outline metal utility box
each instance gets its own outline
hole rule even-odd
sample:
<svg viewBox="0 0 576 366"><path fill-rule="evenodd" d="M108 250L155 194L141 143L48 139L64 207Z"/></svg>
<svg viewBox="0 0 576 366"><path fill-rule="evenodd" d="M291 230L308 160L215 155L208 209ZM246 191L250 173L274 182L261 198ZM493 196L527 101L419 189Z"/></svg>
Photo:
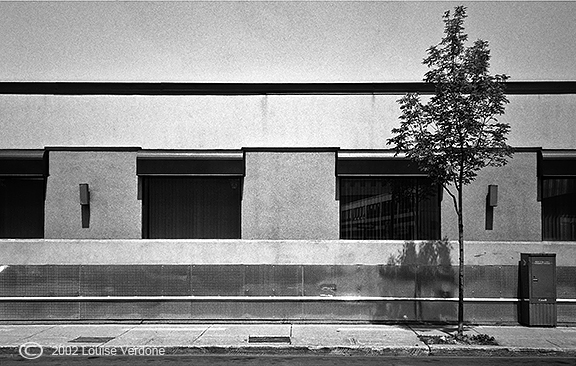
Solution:
<svg viewBox="0 0 576 366"><path fill-rule="evenodd" d="M556 254L550 253L521 253L520 270L520 318L522 324L530 326L555 327L557 323L556 286Z"/></svg>

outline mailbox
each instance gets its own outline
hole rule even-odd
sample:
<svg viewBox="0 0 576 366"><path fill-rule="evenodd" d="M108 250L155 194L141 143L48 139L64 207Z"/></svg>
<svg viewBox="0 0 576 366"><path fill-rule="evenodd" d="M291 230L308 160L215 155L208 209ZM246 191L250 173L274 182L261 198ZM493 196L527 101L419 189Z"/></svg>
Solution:
<svg viewBox="0 0 576 366"><path fill-rule="evenodd" d="M556 254L546 253L522 253L520 264L520 307L521 323L528 326L555 327L557 323L556 286Z"/></svg>

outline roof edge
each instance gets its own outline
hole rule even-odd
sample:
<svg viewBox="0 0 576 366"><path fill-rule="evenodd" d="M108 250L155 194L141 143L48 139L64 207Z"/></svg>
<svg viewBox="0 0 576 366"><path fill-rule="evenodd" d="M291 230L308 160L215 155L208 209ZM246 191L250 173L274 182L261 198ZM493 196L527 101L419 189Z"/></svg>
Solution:
<svg viewBox="0 0 576 366"><path fill-rule="evenodd" d="M174 82L0 82L0 94L17 95L145 95L156 96L172 95L176 96L191 95L348 95L380 94L399 95L410 93L430 94L434 92L434 84L422 82L346 82L324 83L220 83ZM510 81L505 83L507 94L576 94L576 81Z"/></svg>

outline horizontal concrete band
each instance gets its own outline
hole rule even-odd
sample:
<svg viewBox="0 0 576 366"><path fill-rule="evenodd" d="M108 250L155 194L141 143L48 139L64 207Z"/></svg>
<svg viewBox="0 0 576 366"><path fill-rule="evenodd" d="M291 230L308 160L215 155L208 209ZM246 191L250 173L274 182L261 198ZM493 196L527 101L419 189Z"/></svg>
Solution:
<svg viewBox="0 0 576 366"><path fill-rule="evenodd" d="M386 264L393 265L407 249L414 250L414 264L420 264L427 259L418 258L419 251L427 242L412 243L403 241L341 240L137 240L98 240L84 239L80 240L40 239L2 239L0 243L0 265L88 265L173 264L224 265L228 264L311 265L375 265ZM473 242L465 242L465 265L518 265L521 253L555 253L557 258L557 266L576 267L576 242ZM444 249L450 259L450 264L458 265L458 242L451 242ZM405 261L401 264L411 264Z"/></svg>
<svg viewBox="0 0 576 366"><path fill-rule="evenodd" d="M62 296L58 297L54 296L39 296L31 297L16 296L12 297L0 297L0 302L154 302L158 301L163 302L273 302L379 302L402 301L443 302L458 302L459 298L403 297L369 297L337 296L333 297L329 296ZM464 302L475 303L516 303L522 301L529 301L528 299L506 298L469 298L464 298ZM556 299L555 303L576 303L576 299Z"/></svg>

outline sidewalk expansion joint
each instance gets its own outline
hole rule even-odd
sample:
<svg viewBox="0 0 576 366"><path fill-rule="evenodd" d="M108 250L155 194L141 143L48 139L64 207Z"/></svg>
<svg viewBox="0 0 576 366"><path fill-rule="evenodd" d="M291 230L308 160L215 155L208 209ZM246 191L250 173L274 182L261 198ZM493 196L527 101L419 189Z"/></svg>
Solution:
<svg viewBox="0 0 576 366"><path fill-rule="evenodd" d="M55 324L54 326L41 330L35 333L25 337L18 339L18 342L21 342L36 336L42 333L55 328L56 326Z"/></svg>
<svg viewBox="0 0 576 366"><path fill-rule="evenodd" d="M213 325L210 325L204 329L191 343L192 344L193 344L199 340L212 326Z"/></svg>
<svg viewBox="0 0 576 366"><path fill-rule="evenodd" d="M432 355L432 348L425 342L421 341L419 335L410 325L411 324L406 324L407 327L417 336L418 340L426 346L428 351L428 355Z"/></svg>
<svg viewBox="0 0 576 366"><path fill-rule="evenodd" d="M136 326L134 326L126 330L120 334L115 337L117 339L121 337L130 331L136 328Z"/></svg>

